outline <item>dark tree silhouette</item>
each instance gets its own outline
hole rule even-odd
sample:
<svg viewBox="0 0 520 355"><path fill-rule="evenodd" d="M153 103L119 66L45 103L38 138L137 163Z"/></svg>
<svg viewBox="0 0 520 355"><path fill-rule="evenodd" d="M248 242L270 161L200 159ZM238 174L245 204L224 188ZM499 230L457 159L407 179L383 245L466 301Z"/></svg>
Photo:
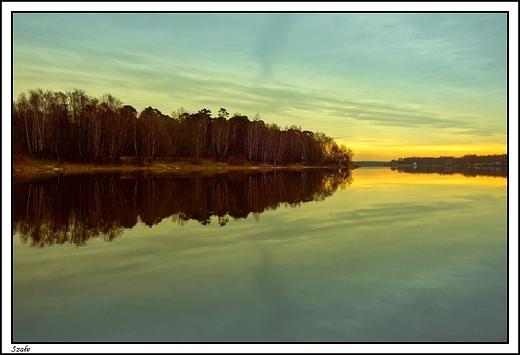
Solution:
<svg viewBox="0 0 520 355"><path fill-rule="evenodd" d="M226 159L236 162L250 161L276 165L299 163L322 165L348 165L353 155L352 151L344 146L340 146L331 138L320 132L302 131L301 127L293 126L283 129L274 123L266 124L257 114L252 122L246 115L236 113L230 118L226 108L220 108L217 118L212 117L211 111L205 108L191 114L182 108L168 116L151 106L146 108L138 115L136 109L110 94L105 94L100 99L89 97L84 91L78 90L65 93L37 89L21 94L13 104L13 152L60 161L111 163L117 162L123 155L154 159L158 157L186 157Z"/></svg>

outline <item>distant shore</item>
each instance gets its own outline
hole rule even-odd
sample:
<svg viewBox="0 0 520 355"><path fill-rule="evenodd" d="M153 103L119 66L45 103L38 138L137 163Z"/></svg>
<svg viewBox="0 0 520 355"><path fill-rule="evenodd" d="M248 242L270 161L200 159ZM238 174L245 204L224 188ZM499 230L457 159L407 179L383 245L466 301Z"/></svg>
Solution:
<svg viewBox="0 0 520 355"><path fill-rule="evenodd" d="M156 174L187 174L195 172L199 172L206 175L210 175L224 173L232 171L249 171L253 170L262 171L266 171L278 169L289 170L300 170L322 168L327 169L342 168L339 166L308 166L301 164L295 164L279 166L266 164L252 164L248 162L241 165L230 165L229 163L207 158L201 159L188 159L190 158L176 160L160 159L150 161L146 161L139 165L133 164L131 158L123 158L120 163L114 164L78 163L61 163L57 161L38 159L25 155L15 154L13 157L13 168L12 172L14 180L30 180L35 178L74 174L105 173L121 173L148 172ZM356 164L352 164L348 167L351 169L357 168Z"/></svg>

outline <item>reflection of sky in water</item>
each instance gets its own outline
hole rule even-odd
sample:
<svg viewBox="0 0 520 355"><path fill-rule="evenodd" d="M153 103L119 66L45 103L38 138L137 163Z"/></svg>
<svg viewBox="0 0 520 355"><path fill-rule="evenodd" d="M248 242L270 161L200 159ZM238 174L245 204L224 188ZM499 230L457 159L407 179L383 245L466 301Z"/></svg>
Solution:
<svg viewBox="0 0 520 355"><path fill-rule="evenodd" d="M297 208L281 208L263 213L257 222L252 216L220 226L215 222L205 227L192 220L182 227L167 219L151 228L139 224L111 243L98 239L91 239L86 247L56 246L39 249L20 244L18 236L14 236L14 341L392 341L506 341L506 274L507 222L506 179L498 178L399 174L388 169L357 169L352 186L319 203L306 203Z"/></svg>

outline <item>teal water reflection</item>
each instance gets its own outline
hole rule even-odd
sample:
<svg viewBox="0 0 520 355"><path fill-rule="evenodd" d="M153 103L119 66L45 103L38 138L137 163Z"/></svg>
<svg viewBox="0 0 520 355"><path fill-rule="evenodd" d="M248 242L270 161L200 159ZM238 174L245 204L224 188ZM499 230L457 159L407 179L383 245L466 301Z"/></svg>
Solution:
<svg viewBox="0 0 520 355"><path fill-rule="evenodd" d="M326 198L310 199L304 203L281 203L244 218L231 219L223 228L218 222L219 214L211 214L211 223L202 224L189 219L179 224L179 217L164 216L149 225L139 219L130 227L119 227L118 238L88 238L84 244L68 240L63 243L33 243L18 231L13 238L13 340L23 342L108 342L112 341L205 342L333 341L338 342L505 342L507 338L507 179L481 176L470 178L459 175L403 174L386 169L361 169L354 170L354 182L344 189L335 189Z"/></svg>

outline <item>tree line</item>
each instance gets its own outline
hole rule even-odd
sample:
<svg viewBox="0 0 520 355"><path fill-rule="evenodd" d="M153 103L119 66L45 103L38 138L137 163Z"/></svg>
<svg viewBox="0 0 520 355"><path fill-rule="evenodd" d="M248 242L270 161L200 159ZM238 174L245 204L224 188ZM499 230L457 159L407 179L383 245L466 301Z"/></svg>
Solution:
<svg viewBox="0 0 520 355"><path fill-rule="evenodd" d="M68 244L85 245L88 240L98 236L110 242L120 236L125 228L131 228L141 222L151 227L166 219L182 225L193 219L205 226L215 220L223 227L232 219L236 220L246 218L252 213L257 220L262 212L285 206L296 207L311 201L322 201L339 189L344 189L353 182L351 170L307 169L303 171L274 171L250 173L237 173L213 177L178 177L164 176L152 178L144 175L136 174L134 178L118 178L116 174L95 175L72 175L14 183L13 192L16 197L13 201L13 232L19 234L22 242L41 247L54 244Z"/></svg>
<svg viewBox="0 0 520 355"><path fill-rule="evenodd" d="M461 157L410 157L395 159L390 162L394 166L412 165L423 166L445 166L468 167L482 166L491 167L499 167L506 168L508 164L508 155L506 154L482 155L468 154Z"/></svg>
<svg viewBox="0 0 520 355"><path fill-rule="evenodd" d="M273 123L265 123L258 115L252 120L239 113L230 114L222 107L214 118L210 110L204 108L195 113L190 113L182 108L167 115L150 106L139 112L132 105L127 105L109 93L97 98L88 96L84 91L59 92L34 89L20 95L13 103L13 153L18 154L27 154L34 157L73 162L116 163L125 155L143 159L187 157L213 158L224 160L232 158L275 165L298 163L313 165L348 165L353 155L352 150L344 145L339 145L330 137L321 132L312 132L293 125L284 129Z"/></svg>

